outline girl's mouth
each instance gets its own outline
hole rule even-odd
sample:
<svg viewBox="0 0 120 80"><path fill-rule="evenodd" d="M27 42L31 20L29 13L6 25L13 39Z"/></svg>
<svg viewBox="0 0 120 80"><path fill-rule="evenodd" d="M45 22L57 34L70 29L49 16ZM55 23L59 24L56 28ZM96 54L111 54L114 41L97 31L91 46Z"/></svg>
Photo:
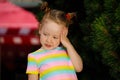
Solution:
<svg viewBox="0 0 120 80"><path fill-rule="evenodd" d="M44 45L48 48L52 47L50 46L52 45L46 44Z"/></svg>

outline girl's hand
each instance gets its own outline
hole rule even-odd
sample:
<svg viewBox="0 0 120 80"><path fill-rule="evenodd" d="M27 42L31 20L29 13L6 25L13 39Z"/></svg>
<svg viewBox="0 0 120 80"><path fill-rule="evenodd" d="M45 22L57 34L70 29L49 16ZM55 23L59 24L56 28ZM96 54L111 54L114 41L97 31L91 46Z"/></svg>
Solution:
<svg viewBox="0 0 120 80"><path fill-rule="evenodd" d="M62 32L61 35L61 42L63 46L67 48L71 43L70 42L67 36L68 32L68 28L65 27Z"/></svg>
<svg viewBox="0 0 120 80"><path fill-rule="evenodd" d="M67 37L68 32L68 28L64 28L61 34L61 42L64 47L65 47L71 60L76 71L77 72L81 72L83 68L83 64L82 59L78 54L76 50L74 49L73 45L72 45Z"/></svg>

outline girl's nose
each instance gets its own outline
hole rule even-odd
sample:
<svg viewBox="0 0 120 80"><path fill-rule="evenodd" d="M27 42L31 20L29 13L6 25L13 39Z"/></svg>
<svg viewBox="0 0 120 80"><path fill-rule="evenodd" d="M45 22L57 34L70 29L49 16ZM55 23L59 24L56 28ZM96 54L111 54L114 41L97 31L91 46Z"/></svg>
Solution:
<svg viewBox="0 0 120 80"><path fill-rule="evenodd" d="M50 43L52 41L51 37L49 37L45 40Z"/></svg>

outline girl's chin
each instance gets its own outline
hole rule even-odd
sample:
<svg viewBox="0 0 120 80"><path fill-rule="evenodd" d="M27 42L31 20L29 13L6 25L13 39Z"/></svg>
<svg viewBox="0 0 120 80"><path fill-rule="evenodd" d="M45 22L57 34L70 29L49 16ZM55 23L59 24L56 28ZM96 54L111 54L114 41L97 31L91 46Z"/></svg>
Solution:
<svg viewBox="0 0 120 80"><path fill-rule="evenodd" d="M44 48L42 49L51 50L57 48L55 47L47 47L45 46L41 48Z"/></svg>
<svg viewBox="0 0 120 80"><path fill-rule="evenodd" d="M48 50L55 49L53 47L43 47L44 49Z"/></svg>

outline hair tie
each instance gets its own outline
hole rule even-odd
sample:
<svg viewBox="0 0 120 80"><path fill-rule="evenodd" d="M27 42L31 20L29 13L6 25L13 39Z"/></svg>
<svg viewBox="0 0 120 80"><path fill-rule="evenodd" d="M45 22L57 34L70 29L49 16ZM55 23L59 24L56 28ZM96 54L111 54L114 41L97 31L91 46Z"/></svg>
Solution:
<svg viewBox="0 0 120 80"><path fill-rule="evenodd" d="M66 18L69 22L71 18L71 16L69 14L69 13L66 14Z"/></svg>
<svg viewBox="0 0 120 80"><path fill-rule="evenodd" d="M72 13L67 13L66 16L67 20L69 20L70 21L74 16L75 18L76 14L75 12L70 12Z"/></svg>

